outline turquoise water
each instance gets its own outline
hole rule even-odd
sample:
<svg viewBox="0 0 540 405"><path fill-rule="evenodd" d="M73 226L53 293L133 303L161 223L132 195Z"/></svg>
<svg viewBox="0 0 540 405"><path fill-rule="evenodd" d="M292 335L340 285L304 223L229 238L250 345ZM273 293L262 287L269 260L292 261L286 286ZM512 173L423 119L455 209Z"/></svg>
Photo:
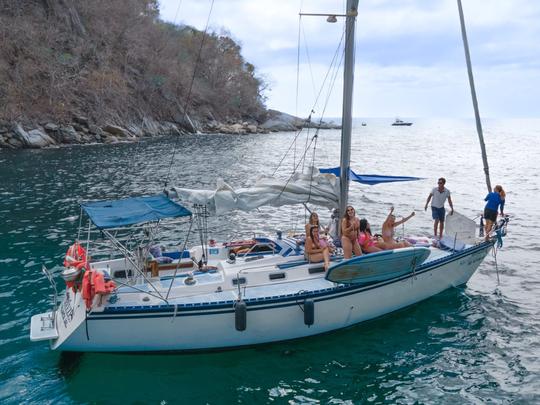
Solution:
<svg viewBox="0 0 540 405"><path fill-rule="evenodd" d="M501 183L508 192L506 211L512 215L508 236L497 258L501 282L498 286L494 258L489 255L466 287L453 289L411 307L376 320L322 336L240 350L201 354L117 355L111 354L63 354L50 351L46 342L31 343L28 338L30 315L49 309L50 286L40 271L41 263L50 268L60 264L68 246L76 235L79 200L112 198L160 192L168 175L173 147L178 147L168 183L186 187L212 187L219 176L235 186L245 185L256 175L272 173L294 136L289 133L240 136L194 136L147 141L139 144L97 145L50 150L0 151L0 249L0 402L5 403L207 403L214 404L237 403L538 403L540 399L540 274L540 248L533 219L540 216L535 197L540 191L538 155L540 120L486 121L485 132L493 183ZM457 211L474 218L481 211L486 190L473 121L420 121L407 128L390 127L391 120L367 120L368 126L355 128L351 165L357 172L419 176L426 179L412 183L374 186L351 185L351 200L361 216L366 216L377 230L392 203L401 216L416 210L416 217L407 223L406 233L431 235L430 216L422 210L425 200L437 177L445 176ZM254 213L237 213L209 221L217 239L303 227L305 212L301 207L279 209L266 208ZM339 131L323 131L318 138L315 160L320 167L337 165ZM281 175L295 165L306 138L301 138L296 157L285 158ZM321 217L328 217L326 210L320 210Z"/></svg>

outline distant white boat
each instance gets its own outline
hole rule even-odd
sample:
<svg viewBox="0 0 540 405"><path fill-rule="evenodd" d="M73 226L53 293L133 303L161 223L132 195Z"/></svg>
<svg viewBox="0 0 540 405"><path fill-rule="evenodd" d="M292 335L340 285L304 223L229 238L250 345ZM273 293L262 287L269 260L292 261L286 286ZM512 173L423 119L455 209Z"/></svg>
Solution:
<svg viewBox="0 0 540 405"><path fill-rule="evenodd" d="M412 122L406 122L398 118L396 118L394 122L393 124L392 122L392 126L411 126L412 124Z"/></svg>

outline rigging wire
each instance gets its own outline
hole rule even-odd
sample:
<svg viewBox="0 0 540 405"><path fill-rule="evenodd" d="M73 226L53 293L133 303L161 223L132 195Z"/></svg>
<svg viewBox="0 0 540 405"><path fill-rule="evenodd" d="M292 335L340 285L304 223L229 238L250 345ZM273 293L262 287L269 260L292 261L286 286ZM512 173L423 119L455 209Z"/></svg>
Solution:
<svg viewBox="0 0 540 405"><path fill-rule="evenodd" d="M339 51L341 51L341 48L345 34L345 31L344 31L334 54L329 68L326 73L322 84L315 101L313 104L313 106L317 105L319 99L325 86L329 76L329 74L336 62L337 56L341 53L341 57L340 62L336 69L332 86L333 87L335 83L335 79L337 76L338 70L341 65L341 61L343 60L343 53ZM283 155L274 171L273 170L272 176L274 176L280 168L283 162L293 147L296 143L298 137L303 129L300 129L298 133L295 136L286 152ZM313 112L313 108L310 114L306 121L311 121L311 116ZM328 103L331 90L329 88L327 103ZM295 168L293 174L297 171L298 165L295 165Z"/></svg>
<svg viewBox="0 0 540 405"><path fill-rule="evenodd" d="M311 122L311 116L325 88L328 87L326 99L320 119L314 135L309 142L309 127L306 136L306 143L303 154L297 164L296 159L296 141L302 130L298 132L272 174L273 177L294 145L295 147L294 154L293 171L287 180L285 184L276 198L277 199L282 195L289 183L301 164L304 172L307 155L313 143L313 152L311 162L314 167L316 154L318 137L320 126L323 120L326 109L329 103L330 97L339 73L339 69L342 64L344 56L344 50L341 50L346 31L344 28L341 36L340 41L337 47L319 90L311 112L306 122ZM313 181L313 171L311 171L310 182L308 197L308 203L310 198ZM307 216L307 208L305 205L304 216ZM311 68L311 63L309 60L309 65ZM340 59L337 55L341 55ZM299 66L299 58L297 62ZM306 37L304 40L307 43ZM306 45L306 51L308 52ZM339 58L339 63L337 62Z"/></svg>
<svg viewBox="0 0 540 405"><path fill-rule="evenodd" d="M182 3L182 0L180 0L178 6L176 10L175 16L173 21L173 25L177 24L176 23L177 17L179 13Z"/></svg>
<svg viewBox="0 0 540 405"><path fill-rule="evenodd" d="M322 123L323 118L330 99L330 96L335 85L338 73L344 57L344 53L343 52L341 57L340 62L334 69L334 74L330 82L326 99L321 116L318 127L314 146L313 147L313 154L311 163L311 167L315 167L315 159L317 147L318 135L319 130ZM311 172L309 189L308 200L309 201L311 194L313 179L313 171Z"/></svg>
<svg viewBox="0 0 540 405"><path fill-rule="evenodd" d="M314 93L316 93L316 89L312 66L310 56L309 49L306 36L305 31L302 26L302 32L304 39L304 47L307 61L310 73L311 80ZM309 123L311 123L311 116L314 112L317 106L318 102L318 96L311 110ZM310 128L309 126L306 132L306 137L305 146L306 148L309 140ZM302 166L302 172L305 168L304 164ZM321 87L321 89L324 85L324 80Z"/></svg>
<svg viewBox="0 0 540 405"><path fill-rule="evenodd" d="M140 157L142 150L143 141L142 143L142 137L137 137L137 141L135 143L134 151L129 154L128 163L128 168L134 168L136 164L136 159ZM177 7L174 17L173 21L173 25L176 25L177 18L182 4L182 0L180 0ZM119 176L125 177L125 172L120 171L116 171L114 177L118 178ZM156 186L155 180L147 181L149 187Z"/></svg>
<svg viewBox="0 0 540 405"><path fill-rule="evenodd" d="M201 42L195 63L194 68L189 87L188 92L185 103L183 109L183 115L182 122L185 122L187 115L187 110L190 101L194 83L197 71L201 58L202 50L204 46L205 41L213 8L215 0L212 0L206 23L205 28L203 32ZM177 149L178 141L176 141L173 146L173 149L167 175L164 182L164 188L166 188L168 184L170 177L173 164Z"/></svg>
<svg viewBox="0 0 540 405"><path fill-rule="evenodd" d="M333 76L330 81L331 85L329 85L328 90L326 97L326 102L323 109L319 123L319 127L322 123L322 120L325 114L326 108L329 102L331 94L335 86L337 78L344 60L344 49L341 53L341 57L338 64L335 67ZM326 163L330 164L329 154L327 149L323 148L323 156ZM343 42L343 39L345 35L345 29L344 29L340 43L340 47ZM312 165L315 165L315 162L313 160Z"/></svg>
<svg viewBox="0 0 540 405"><path fill-rule="evenodd" d="M296 83L295 106L295 117L298 117L299 91L299 87L300 67L300 57L301 25L302 17L300 8L298 28L297 49L297 55L296 78ZM293 167L294 168L296 161L296 142L297 136L295 136L294 140Z"/></svg>

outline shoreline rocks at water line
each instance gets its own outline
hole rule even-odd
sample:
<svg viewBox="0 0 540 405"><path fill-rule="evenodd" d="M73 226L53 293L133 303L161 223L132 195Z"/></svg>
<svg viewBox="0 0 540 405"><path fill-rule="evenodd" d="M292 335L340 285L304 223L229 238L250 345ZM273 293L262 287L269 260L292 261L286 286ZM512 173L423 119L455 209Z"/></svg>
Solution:
<svg viewBox="0 0 540 405"><path fill-rule="evenodd" d="M327 122L310 118L304 119L296 117L292 115L275 110L269 109L267 115L267 119L260 127L271 132L284 131L294 131L304 128L335 129L340 129L341 125L336 124L333 122Z"/></svg>
<svg viewBox="0 0 540 405"><path fill-rule="evenodd" d="M57 147L63 145L95 144L96 143L111 144L123 142L135 142L144 137L155 137L165 135L176 135L187 134L185 130L173 123L167 122L157 122L146 118L140 125L130 124L123 126L112 124L107 124L100 126L91 123L84 117L75 117L71 123L63 125L49 122L34 126L25 128L22 124L17 122L10 125L0 123L0 148L18 149L25 148L38 148Z"/></svg>
<svg viewBox="0 0 540 405"><path fill-rule="evenodd" d="M235 134L239 135L252 134L263 134L271 132L296 131L306 127L313 128L330 129L341 128L333 123L307 121L279 111L269 110L265 121L261 124L255 121L246 121L239 123L221 123L213 119L203 124L190 120L186 126L171 122L159 122L149 118L144 118L140 124L131 123L120 125L113 123L107 123L100 125L90 122L85 116L75 116L68 124L59 124L52 122L42 122L36 125L24 125L19 122L7 123L0 120L0 148L14 149L58 147L64 145L93 144L97 143L108 144L135 142L142 138L169 135L181 135L193 133Z"/></svg>

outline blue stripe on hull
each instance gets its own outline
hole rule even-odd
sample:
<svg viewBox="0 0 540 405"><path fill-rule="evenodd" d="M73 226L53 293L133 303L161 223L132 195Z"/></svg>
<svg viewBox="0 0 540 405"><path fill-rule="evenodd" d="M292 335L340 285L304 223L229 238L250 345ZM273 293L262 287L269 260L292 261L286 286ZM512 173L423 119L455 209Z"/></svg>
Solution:
<svg viewBox="0 0 540 405"><path fill-rule="evenodd" d="M278 297L245 299L248 311L263 310L298 305L303 299L310 298L316 302L330 300L375 289L413 277L426 272L435 270L445 265L477 252L490 248L494 242L486 242L465 250L422 265L413 273L409 273L386 281L368 286L344 285L298 294L289 294ZM178 304L175 315L175 305L165 305L146 307L131 307L107 308L103 313L91 313L87 320L128 319L172 317L210 315L229 313L234 313L234 301L222 301L218 303L190 304ZM131 313L133 316L124 316Z"/></svg>

